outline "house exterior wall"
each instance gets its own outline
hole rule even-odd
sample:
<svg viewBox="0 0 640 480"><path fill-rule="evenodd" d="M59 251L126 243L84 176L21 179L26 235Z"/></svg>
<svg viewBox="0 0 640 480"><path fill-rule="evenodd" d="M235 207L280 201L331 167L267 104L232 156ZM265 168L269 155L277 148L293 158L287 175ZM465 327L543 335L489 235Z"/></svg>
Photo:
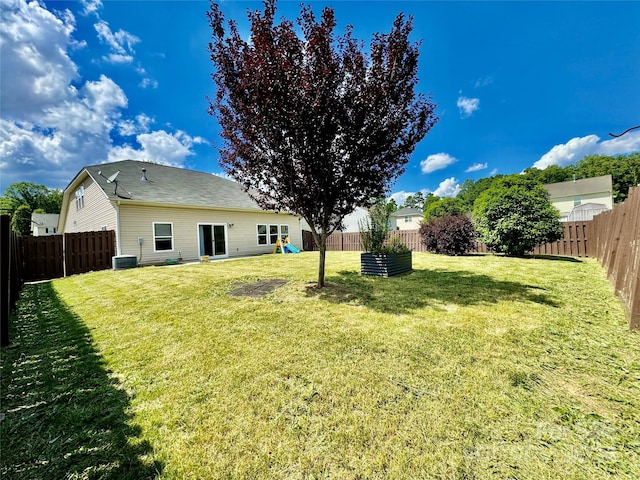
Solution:
<svg viewBox="0 0 640 480"><path fill-rule="evenodd" d="M225 225L227 253L229 257L271 253L274 248L274 244L258 245L257 224L274 225L288 225L290 242L301 250L302 246L302 236L300 222L296 216L266 212L246 212L178 207L148 206L122 204L119 208L120 238L120 255L136 255L140 260L140 264L164 263L166 259L181 257L185 261L194 261L200 259L199 224ZM173 250L155 251L154 236L154 223L172 223ZM142 238L142 250L138 238Z"/></svg>
<svg viewBox="0 0 640 480"><path fill-rule="evenodd" d="M70 191L69 202L68 201L65 223L62 230L66 233L72 233L104 230L116 230L116 209L106 196L103 191L90 177L86 177L82 184ZM84 187L84 207L78 210L76 209L75 192L80 186Z"/></svg>
<svg viewBox="0 0 640 480"><path fill-rule="evenodd" d="M400 217L392 216L390 219L390 230L418 230L423 219L423 217L418 215L407 215L409 221L406 221L405 216L398 216Z"/></svg>
<svg viewBox="0 0 640 480"><path fill-rule="evenodd" d="M573 209L575 205L575 201L579 198L580 200L580 204L591 203L595 203L604 204L609 209L613 209L613 200L610 192L597 192L599 193L594 193L572 196L566 196L551 198L551 202L560 212L562 217L566 217Z"/></svg>

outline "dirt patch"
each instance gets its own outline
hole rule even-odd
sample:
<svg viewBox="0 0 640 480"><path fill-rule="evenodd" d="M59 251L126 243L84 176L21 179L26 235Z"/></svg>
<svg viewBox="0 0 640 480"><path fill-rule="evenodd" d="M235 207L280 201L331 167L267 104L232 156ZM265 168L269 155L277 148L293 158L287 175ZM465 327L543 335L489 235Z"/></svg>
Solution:
<svg viewBox="0 0 640 480"><path fill-rule="evenodd" d="M234 283L232 286L237 287L228 294L232 296L245 296L259 298L264 296L268 293L287 283L287 280L281 279L269 279L267 280L260 280L254 283L249 284L241 283Z"/></svg>

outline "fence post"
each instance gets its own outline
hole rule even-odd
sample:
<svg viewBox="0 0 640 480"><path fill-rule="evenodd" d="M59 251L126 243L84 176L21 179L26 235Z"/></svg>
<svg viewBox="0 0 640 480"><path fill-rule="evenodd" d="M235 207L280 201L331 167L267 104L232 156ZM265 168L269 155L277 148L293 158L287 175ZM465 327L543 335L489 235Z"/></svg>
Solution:
<svg viewBox="0 0 640 480"><path fill-rule="evenodd" d="M1 316L0 321L1 325L0 332L0 346L5 346L9 345L9 319L11 307L10 303L11 291L12 286L10 276L10 256L11 233L10 217L7 215L2 215L0 228L1 232L0 250L1 286Z"/></svg>
<svg viewBox="0 0 640 480"><path fill-rule="evenodd" d="M63 233L62 248L62 255L63 273L63 277L67 277L67 244L66 246L67 240L67 233Z"/></svg>

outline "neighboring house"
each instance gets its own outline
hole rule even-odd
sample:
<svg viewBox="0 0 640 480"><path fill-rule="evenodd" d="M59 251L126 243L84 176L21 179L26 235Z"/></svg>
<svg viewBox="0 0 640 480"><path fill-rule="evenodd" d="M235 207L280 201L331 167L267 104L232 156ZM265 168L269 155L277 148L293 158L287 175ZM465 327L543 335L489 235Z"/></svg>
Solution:
<svg viewBox="0 0 640 480"><path fill-rule="evenodd" d="M207 254L210 258L219 258L271 253L278 238L289 237L292 244L302 248L302 237L299 217L289 214L262 210L235 182L210 174L145 162L127 160L84 167L64 190L59 226L60 232L78 232L102 230L115 230L117 255L136 255L140 264L162 263L168 259L181 258L186 261L195 260Z"/></svg>
<svg viewBox="0 0 640 480"><path fill-rule="evenodd" d="M418 230L424 217L424 213L421 209L415 208L405 207L398 210L390 215L390 230Z"/></svg>
<svg viewBox="0 0 640 480"><path fill-rule="evenodd" d="M32 213L31 218L31 224L32 232L33 236L42 236L53 235L57 233L57 228L58 224L59 216L58 214L54 214Z"/></svg>
<svg viewBox="0 0 640 480"><path fill-rule="evenodd" d="M360 207L356 207L354 211L350 214L345 217L343 221L343 228L340 232L347 233L356 233L360 231L360 224L369 220L369 214L367 209Z"/></svg>
<svg viewBox="0 0 640 480"><path fill-rule="evenodd" d="M573 218L579 218L576 221L590 220L595 215L605 210L613 209L612 179L611 175L602 176L570 181L542 185L549 191L552 204L560 211L561 221L574 221ZM573 215L572 212L576 207L580 207ZM586 208L582 206L586 204L592 204Z"/></svg>

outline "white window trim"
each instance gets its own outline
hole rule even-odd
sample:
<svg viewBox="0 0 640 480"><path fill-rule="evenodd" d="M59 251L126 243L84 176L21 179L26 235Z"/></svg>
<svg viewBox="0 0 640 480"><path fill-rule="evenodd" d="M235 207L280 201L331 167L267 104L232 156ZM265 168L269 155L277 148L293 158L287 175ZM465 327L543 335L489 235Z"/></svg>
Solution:
<svg viewBox="0 0 640 480"><path fill-rule="evenodd" d="M289 238L289 225L287 224L280 224L279 227L279 236L283 242L288 236ZM285 234L282 233L283 231L282 227L287 227L287 233Z"/></svg>
<svg viewBox="0 0 640 480"><path fill-rule="evenodd" d="M85 207L84 194L85 190L83 185L81 185L75 192L75 199L76 211L78 211Z"/></svg>
<svg viewBox="0 0 640 480"><path fill-rule="evenodd" d="M257 246L262 247L269 246L269 226L268 224L264 224L260 223L262 224L256 224L256 232L257 236L256 240L257 242ZM264 234L260 234L259 231L259 227L264 225L266 230ZM261 244L259 241L260 237L264 237L266 241L266 243Z"/></svg>
<svg viewBox="0 0 640 480"><path fill-rule="evenodd" d="M256 225L256 232L257 236L256 238L257 246L262 247L267 247L275 245L277 243L271 241L271 236L276 234L271 234L271 227L277 227L277 235L276 242L278 237L283 241L285 240L282 236L282 227L285 226L287 227L287 232L285 236L289 238L290 232L290 224L272 224L260 223ZM258 230L260 226L266 226L266 234L260 234ZM266 238L266 243L262 244L258 242L261 236Z"/></svg>
<svg viewBox="0 0 640 480"><path fill-rule="evenodd" d="M158 222L153 222L152 227L153 245L154 253L158 253L173 252L175 249L174 229L173 222L164 222L160 221ZM158 224L165 225L167 224L171 226L171 249L167 249L157 250L156 247L156 239L158 238L163 239L170 238L165 236L161 236L157 237L156 235L155 226Z"/></svg>

